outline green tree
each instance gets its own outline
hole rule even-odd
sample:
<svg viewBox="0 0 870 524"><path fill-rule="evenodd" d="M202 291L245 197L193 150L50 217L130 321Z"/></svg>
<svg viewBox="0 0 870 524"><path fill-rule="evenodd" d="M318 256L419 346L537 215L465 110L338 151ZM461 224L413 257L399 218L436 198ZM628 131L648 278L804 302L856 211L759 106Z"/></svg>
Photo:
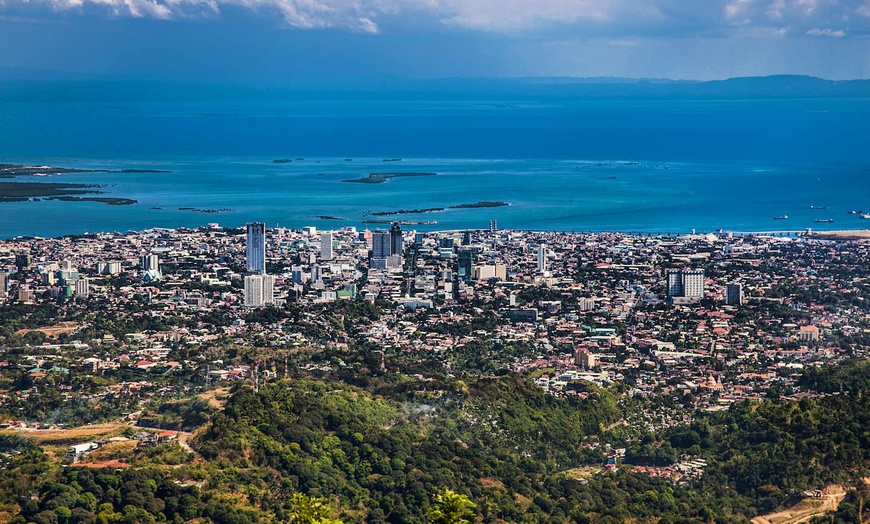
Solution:
<svg viewBox="0 0 870 524"><path fill-rule="evenodd" d="M475 506L466 495L456 493L450 490L445 490L444 492L434 497L434 505L429 509L427 521L430 524L470 524L471 519L475 517Z"/></svg>
<svg viewBox="0 0 870 524"><path fill-rule="evenodd" d="M290 522L294 524L342 524L340 520L331 518L331 510L326 499L322 498L311 497L297 492L293 497L292 502L293 507L289 515Z"/></svg>

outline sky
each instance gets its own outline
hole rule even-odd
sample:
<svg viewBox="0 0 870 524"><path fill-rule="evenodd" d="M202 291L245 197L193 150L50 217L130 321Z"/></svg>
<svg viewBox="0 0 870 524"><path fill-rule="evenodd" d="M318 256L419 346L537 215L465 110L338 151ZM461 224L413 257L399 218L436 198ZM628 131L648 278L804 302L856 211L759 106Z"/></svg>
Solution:
<svg viewBox="0 0 870 524"><path fill-rule="evenodd" d="M308 77L416 77L551 76L655 78L706 80L743 76L805 74L836 80L870 77L870 0L0 0L0 67L44 69L103 75L218 79Z"/></svg>

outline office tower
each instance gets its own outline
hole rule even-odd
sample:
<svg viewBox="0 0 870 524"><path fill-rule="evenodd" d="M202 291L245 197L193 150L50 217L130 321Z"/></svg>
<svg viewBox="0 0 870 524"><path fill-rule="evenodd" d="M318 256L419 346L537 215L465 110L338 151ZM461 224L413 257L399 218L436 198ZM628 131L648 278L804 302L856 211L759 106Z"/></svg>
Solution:
<svg viewBox="0 0 870 524"><path fill-rule="evenodd" d="M424 237L425 239L424 233L418 232L416 233L415 234L415 248L419 250L422 246L424 242Z"/></svg>
<svg viewBox="0 0 870 524"><path fill-rule="evenodd" d="M439 247L443 249L450 249L454 248L454 239L452 238L441 238L439 241Z"/></svg>
<svg viewBox="0 0 870 524"><path fill-rule="evenodd" d="M246 267L248 272L254 274L265 274L266 270L265 263L266 258L265 253L265 223L248 223L246 226Z"/></svg>
<svg viewBox="0 0 870 524"><path fill-rule="evenodd" d="M8 279L9 281L8 273L4 272L0 272L0 299L5 298L8 292Z"/></svg>
<svg viewBox="0 0 870 524"><path fill-rule="evenodd" d="M57 278L60 284L65 286L70 285L78 280L79 280L79 272L75 269L62 269L57 272Z"/></svg>
<svg viewBox="0 0 870 524"><path fill-rule="evenodd" d="M322 278L322 274L323 268L319 265L314 265L311 269L311 279L316 282L321 280Z"/></svg>
<svg viewBox="0 0 870 524"><path fill-rule="evenodd" d="M668 297L675 303L692 303L700 301L704 296L704 270L679 269L681 270L670 270L667 274L667 287Z"/></svg>
<svg viewBox="0 0 870 524"><path fill-rule="evenodd" d="M741 305L743 301L742 288L741 284L737 283L730 283L726 285L726 305Z"/></svg>
<svg viewBox="0 0 870 524"><path fill-rule="evenodd" d="M546 259L547 251L546 244L542 244L538 246L537 261L537 271L540 273L544 273L546 270Z"/></svg>
<svg viewBox="0 0 870 524"><path fill-rule="evenodd" d="M292 270L292 283L300 285L304 283L304 274L302 266L293 266L291 272Z"/></svg>
<svg viewBox="0 0 870 524"><path fill-rule="evenodd" d="M159 268L159 259L157 255L145 254L140 257L140 265L143 272L142 279L148 282L158 280L160 280L161 276Z"/></svg>
<svg viewBox="0 0 870 524"><path fill-rule="evenodd" d="M465 231L462 238L461 245L465 246L469 246L471 243L471 235L469 231Z"/></svg>
<svg viewBox="0 0 870 524"><path fill-rule="evenodd" d="M331 232L326 232L321 234L321 260L332 260L333 256L333 236Z"/></svg>
<svg viewBox="0 0 870 524"><path fill-rule="evenodd" d="M244 284L245 288L244 295L246 307L260 307L273 304L274 300L274 277L263 274L245 276Z"/></svg>
<svg viewBox="0 0 870 524"><path fill-rule="evenodd" d="M469 283L473 279L473 252L471 249L463 248L458 251L458 259L457 274L459 279Z"/></svg>
<svg viewBox="0 0 870 524"><path fill-rule="evenodd" d="M87 278L80 279L75 282L75 288L74 286L75 295L79 297L85 298L89 296L89 282Z"/></svg>
<svg viewBox="0 0 870 524"><path fill-rule="evenodd" d="M585 370L590 370L595 367L596 361L595 356L591 353L585 348L579 348L575 354L575 364Z"/></svg>
<svg viewBox="0 0 870 524"><path fill-rule="evenodd" d="M385 259L392 254L391 239L391 232L383 231L376 231L372 233L372 259Z"/></svg>
<svg viewBox="0 0 870 524"><path fill-rule="evenodd" d="M149 254L145 254L140 257L140 264L142 271L152 271L159 270L159 258L157 255Z"/></svg>
<svg viewBox="0 0 870 524"><path fill-rule="evenodd" d="M398 222L393 222L390 232L390 243L391 249L390 254L394 255L403 256L403 236L401 228Z"/></svg>
<svg viewBox="0 0 870 524"><path fill-rule="evenodd" d="M121 262L97 262L97 273L104 275L118 275L121 271Z"/></svg>
<svg viewBox="0 0 870 524"><path fill-rule="evenodd" d="M20 253L15 255L15 265L19 272L29 268L32 262L30 254L26 253Z"/></svg>

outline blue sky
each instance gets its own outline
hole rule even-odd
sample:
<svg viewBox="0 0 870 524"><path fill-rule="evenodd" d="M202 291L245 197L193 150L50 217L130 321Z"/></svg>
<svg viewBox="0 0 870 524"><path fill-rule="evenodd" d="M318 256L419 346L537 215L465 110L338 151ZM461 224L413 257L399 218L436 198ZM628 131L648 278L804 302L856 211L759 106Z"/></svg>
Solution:
<svg viewBox="0 0 870 524"><path fill-rule="evenodd" d="M310 76L392 76L421 78L455 76L607 76L705 79L774 74L808 74L833 79L870 78L870 0L28 0L0 0L0 67L22 67L117 75L185 76L219 78Z"/></svg>

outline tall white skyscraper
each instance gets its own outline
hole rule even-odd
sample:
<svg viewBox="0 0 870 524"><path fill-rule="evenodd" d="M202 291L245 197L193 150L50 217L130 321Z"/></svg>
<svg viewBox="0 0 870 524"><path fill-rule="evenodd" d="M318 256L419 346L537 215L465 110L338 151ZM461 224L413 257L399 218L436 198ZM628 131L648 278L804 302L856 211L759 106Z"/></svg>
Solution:
<svg viewBox="0 0 870 524"><path fill-rule="evenodd" d="M263 274L257 275L250 275L245 277L245 290L244 295L246 307L260 307L274 303L274 277Z"/></svg>
<svg viewBox="0 0 870 524"><path fill-rule="evenodd" d="M265 223L248 223L246 226L246 266L248 273L261 274L265 274L266 269L265 264L266 257L265 252Z"/></svg>
<svg viewBox="0 0 870 524"><path fill-rule="evenodd" d="M333 256L333 236L331 232L325 232L321 234L321 260L332 260Z"/></svg>
<svg viewBox="0 0 870 524"><path fill-rule="evenodd" d="M537 270L539 273L543 273L547 270L546 267L546 263L547 249L546 244L542 244L538 246L537 261Z"/></svg>

